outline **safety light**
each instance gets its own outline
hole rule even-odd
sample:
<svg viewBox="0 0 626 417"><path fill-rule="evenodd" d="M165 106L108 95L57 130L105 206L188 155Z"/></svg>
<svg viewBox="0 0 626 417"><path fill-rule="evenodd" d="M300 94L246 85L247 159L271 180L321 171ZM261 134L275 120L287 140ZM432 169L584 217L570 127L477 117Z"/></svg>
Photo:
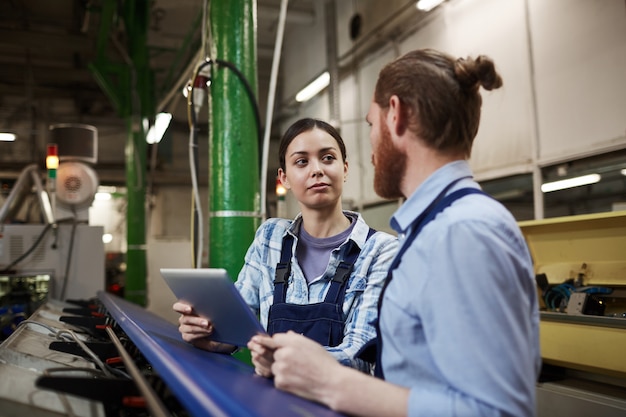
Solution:
<svg viewBox="0 0 626 417"><path fill-rule="evenodd" d="M49 144L47 147L46 168L50 171L54 171L54 175L59 165L58 148L57 144ZM49 177L54 179L55 175L49 176Z"/></svg>

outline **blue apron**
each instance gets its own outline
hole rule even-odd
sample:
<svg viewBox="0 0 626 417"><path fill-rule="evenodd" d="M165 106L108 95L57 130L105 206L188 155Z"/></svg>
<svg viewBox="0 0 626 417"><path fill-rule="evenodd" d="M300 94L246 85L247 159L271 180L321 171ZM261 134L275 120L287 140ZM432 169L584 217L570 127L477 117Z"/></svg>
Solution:
<svg viewBox="0 0 626 417"><path fill-rule="evenodd" d="M314 340L322 345L331 347L339 345L343 339L345 323L343 312L343 303L348 280L354 264L360 253L360 248L353 240L349 240L344 252L345 256L338 266L323 302L303 305L286 303L287 283L291 270L291 264L293 236L287 233L283 239L280 262L276 266L273 303L269 311L267 331L270 335L291 330ZM367 239L377 231L370 228Z"/></svg>
<svg viewBox="0 0 626 417"><path fill-rule="evenodd" d="M389 271L381 292L378 305L378 317L380 317L381 307L385 291L391 280L393 270L397 268L401 261L403 255L424 227L437 216L436 215L452 204L455 201L469 194L480 194L489 196L481 190L473 188L466 188L460 189L446 196L445 193L460 179L448 185L421 215L414 220L411 225L411 232L406 238L389 268ZM357 357L369 362L375 362L375 376L385 379L381 359L383 345L379 322L377 318L374 324L376 328L377 337L363 346L357 354Z"/></svg>

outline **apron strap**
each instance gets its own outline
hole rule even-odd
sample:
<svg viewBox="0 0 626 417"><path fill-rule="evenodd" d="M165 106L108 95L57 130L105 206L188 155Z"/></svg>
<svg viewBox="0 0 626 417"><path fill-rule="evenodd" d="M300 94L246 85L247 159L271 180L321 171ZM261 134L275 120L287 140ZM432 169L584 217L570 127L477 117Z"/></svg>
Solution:
<svg viewBox="0 0 626 417"><path fill-rule="evenodd" d="M287 232L283 238L281 252L281 258L275 269L274 288L274 303L283 303L285 302L287 287L287 281L290 275L291 269L291 262L293 239L294 239L292 235Z"/></svg>
<svg viewBox="0 0 626 417"><path fill-rule="evenodd" d="M411 233L407 236L390 267L388 274L380 294L378 306L379 318L384 294L392 278L392 272L400 264L401 258L423 228L441 212L455 201L469 194L480 194L491 197L479 189L473 188L466 188L460 189L444 197L445 192L458 180L448 186L413 223ZM378 317L375 324L377 335L376 339L369 341L361 350L362 353L360 357L370 359L374 356L374 347L376 360L375 375L380 378L384 379L383 369L381 359L383 344L380 328L380 322Z"/></svg>

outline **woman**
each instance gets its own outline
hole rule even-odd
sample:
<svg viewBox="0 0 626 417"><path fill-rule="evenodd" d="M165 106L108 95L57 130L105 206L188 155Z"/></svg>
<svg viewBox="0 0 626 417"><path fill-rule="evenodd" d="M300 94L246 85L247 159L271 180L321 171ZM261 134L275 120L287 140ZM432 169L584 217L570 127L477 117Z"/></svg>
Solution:
<svg viewBox="0 0 626 417"><path fill-rule="evenodd" d="M371 324L377 313L377 302L388 268L397 249L397 242L394 236L371 229L358 213L342 210L341 197L348 170L345 145L339 133L329 123L305 117L288 128L281 140L279 148L279 179L298 201L301 213L293 220L271 218L261 225L245 257L245 263L239 274L236 286L249 305L259 316L262 323L271 334L293 330L319 342L341 363L368 372L370 365L354 356L367 341L375 337L375 329ZM184 339L198 347L213 351L230 352L235 348L209 340L213 329L209 320L195 315L190 306L179 302L174 305L174 310L180 313L179 329ZM250 349L257 374L271 376L272 352L259 346Z"/></svg>

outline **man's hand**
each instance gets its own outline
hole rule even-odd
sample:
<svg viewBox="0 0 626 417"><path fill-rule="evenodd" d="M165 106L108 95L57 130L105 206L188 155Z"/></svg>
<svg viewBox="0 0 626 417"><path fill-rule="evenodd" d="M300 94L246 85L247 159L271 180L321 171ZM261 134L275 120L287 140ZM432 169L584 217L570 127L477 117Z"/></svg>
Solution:
<svg viewBox="0 0 626 417"><path fill-rule="evenodd" d="M274 361L274 351L272 337L265 335L256 335L248 342L247 346L250 351L252 362L255 367L255 372L259 375L269 378L273 376L271 369L271 367Z"/></svg>
<svg viewBox="0 0 626 417"><path fill-rule="evenodd" d="M319 402L327 403L325 396L330 379L335 377L344 367L318 343L295 332L289 332L276 334L271 337L259 335L253 337L247 346L253 353L253 361L256 368L256 372L264 376L274 375L275 387Z"/></svg>

